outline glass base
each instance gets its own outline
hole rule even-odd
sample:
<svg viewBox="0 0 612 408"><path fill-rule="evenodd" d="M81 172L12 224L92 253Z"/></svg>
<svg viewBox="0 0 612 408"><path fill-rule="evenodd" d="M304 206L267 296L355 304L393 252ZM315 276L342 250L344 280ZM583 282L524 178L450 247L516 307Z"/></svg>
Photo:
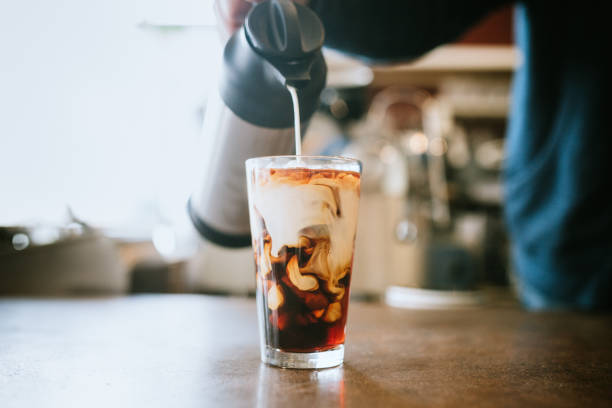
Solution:
<svg viewBox="0 0 612 408"><path fill-rule="evenodd" d="M316 369L334 367L342 364L344 356L344 346L340 345L332 349L324 351L307 353L287 352L267 346L261 351L261 360L267 364L283 368L306 369Z"/></svg>

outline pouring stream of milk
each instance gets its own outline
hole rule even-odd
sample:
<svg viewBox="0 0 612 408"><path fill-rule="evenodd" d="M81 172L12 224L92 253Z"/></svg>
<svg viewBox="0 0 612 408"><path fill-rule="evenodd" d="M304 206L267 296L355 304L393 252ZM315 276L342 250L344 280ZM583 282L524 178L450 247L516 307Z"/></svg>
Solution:
<svg viewBox="0 0 612 408"><path fill-rule="evenodd" d="M301 155L301 125L300 116L299 103L297 91L293 86L287 85L287 88L291 95L293 105L294 117L294 126L295 148L295 153L297 157ZM297 159L299 162L299 157Z"/></svg>

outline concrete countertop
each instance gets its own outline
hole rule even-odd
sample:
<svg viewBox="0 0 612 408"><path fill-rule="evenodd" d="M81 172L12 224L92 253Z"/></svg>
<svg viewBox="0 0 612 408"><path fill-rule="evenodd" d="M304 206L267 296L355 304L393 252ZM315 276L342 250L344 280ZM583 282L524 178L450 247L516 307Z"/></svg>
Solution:
<svg viewBox="0 0 612 408"><path fill-rule="evenodd" d="M521 406L610 406L612 402L612 316L565 313L530 314L513 307L446 311L413 311L355 302L350 306L345 362L341 367L317 371L285 370L264 366L259 360L255 305L252 299L214 297L199 295L148 295L128 297L83 299L38 299L0 298L0 407L92 406L203 407L209 406L270 407L304 407Z"/></svg>

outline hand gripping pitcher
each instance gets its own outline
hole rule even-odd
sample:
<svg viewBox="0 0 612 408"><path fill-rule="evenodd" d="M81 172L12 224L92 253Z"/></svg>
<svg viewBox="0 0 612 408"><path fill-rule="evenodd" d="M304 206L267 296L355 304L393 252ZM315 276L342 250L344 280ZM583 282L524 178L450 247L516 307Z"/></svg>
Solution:
<svg viewBox="0 0 612 408"><path fill-rule="evenodd" d="M258 4L251 9L243 25L229 40L224 49L222 74L218 89L209 99L203 127L202 174L198 187L190 199L188 209L192 222L203 237L211 242L227 247L251 246L244 163L247 158L294 154L294 119L292 99L287 87L297 88L302 125L307 122L316 109L320 94L325 84L327 69L321 52L324 36L323 24L311 9L288 0L273 0Z"/></svg>

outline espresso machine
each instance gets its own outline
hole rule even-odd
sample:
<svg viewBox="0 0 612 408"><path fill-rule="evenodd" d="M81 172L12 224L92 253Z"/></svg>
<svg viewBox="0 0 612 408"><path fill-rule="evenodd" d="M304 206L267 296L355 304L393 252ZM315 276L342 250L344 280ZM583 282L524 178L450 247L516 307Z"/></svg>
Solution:
<svg viewBox="0 0 612 408"><path fill-rule="evenodd" d="M287 85L297 89L303 129L317 107L320 94L325 85L327 70L321 50L324 38L323 26L317 15L308 8L288 0L270 0L255 5L246 17L244 25L230 38L224 48L220 81L217 88L209 98L201 138L202 166L200 180L188 203L188 211L193 224L203 238L220 246L237 248L251 245L244 162L252 157L295 154L292 100Z"/></svg>

